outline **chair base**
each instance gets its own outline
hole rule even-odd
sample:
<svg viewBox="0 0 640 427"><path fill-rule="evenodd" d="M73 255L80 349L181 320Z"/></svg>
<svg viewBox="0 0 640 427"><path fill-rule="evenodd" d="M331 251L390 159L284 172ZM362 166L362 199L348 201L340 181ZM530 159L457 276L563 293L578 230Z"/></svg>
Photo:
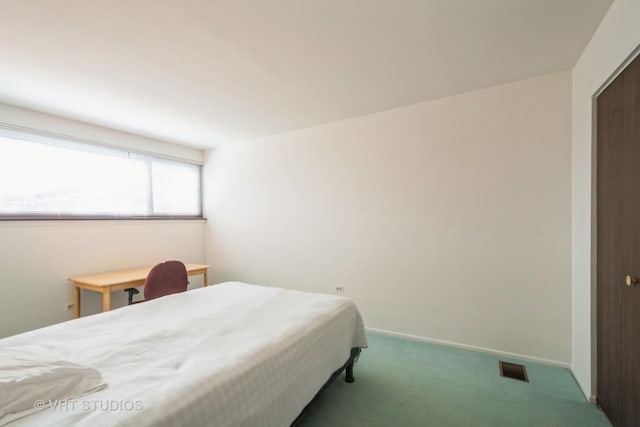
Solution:
<svg viewBox="0 0 640 427"><path fill-rule="evenodd" d="M139 291L135 288L127 288L123 291L128 293L128 305L132 305L133 303L133 295L138 294L139 294Z"/></svg>

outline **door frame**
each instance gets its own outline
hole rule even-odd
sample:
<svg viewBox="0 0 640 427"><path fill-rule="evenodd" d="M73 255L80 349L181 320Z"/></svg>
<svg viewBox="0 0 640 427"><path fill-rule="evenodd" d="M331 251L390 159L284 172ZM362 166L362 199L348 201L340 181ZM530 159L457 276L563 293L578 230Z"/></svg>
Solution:
<svg viewBox="0 0 640 427"><path fill-rule="evenodd" d="M597 274L598 270L597 247L597 218L597 190L598 186L597 165L597 154L598 144L597 137L598 133L597 106L597 98L626 68L630 63L640 56L640 45L638 45L613 72L602 84L591 97L592 114L591 147L591 225L590 229L591 233L590 246L591 261L590 266L590 279L591 283L590 292L591 308L590 306L591 318L590 330L591 332L591 394L588 401L593 404L597 404L597 392L598 388L597 379L597 353L598 348L597 337L597 329L598 325L597 312Z"/></svg>

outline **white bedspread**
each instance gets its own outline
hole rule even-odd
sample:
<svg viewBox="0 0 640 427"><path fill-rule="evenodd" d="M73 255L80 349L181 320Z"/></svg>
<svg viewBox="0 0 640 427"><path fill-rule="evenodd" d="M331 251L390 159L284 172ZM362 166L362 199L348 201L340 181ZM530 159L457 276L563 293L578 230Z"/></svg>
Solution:
<svg viewBox="0 0 640 427"><path fill-rule="evenodd" d="M82 396L102 389L105 385L99 372L92 368L61 360L54 354L44 351L42 347L35 345L14 347L0 347L0 426L22 417L26 416L40 409L34 402L43 401L65 400Z"/></svg>
<svg viewBox="0 0 640 427"><path fill-rule="evenodd" d="M174 295L60 324L0 340L0 347L38 345L66 360L99 369L108 388L62 405L58 404L14 422L9 426L152 426L239 426L288 427L334 371L342 366L349 356L351 348L368 346L362 320L356 306L347 298L229 282Z"/></svg>

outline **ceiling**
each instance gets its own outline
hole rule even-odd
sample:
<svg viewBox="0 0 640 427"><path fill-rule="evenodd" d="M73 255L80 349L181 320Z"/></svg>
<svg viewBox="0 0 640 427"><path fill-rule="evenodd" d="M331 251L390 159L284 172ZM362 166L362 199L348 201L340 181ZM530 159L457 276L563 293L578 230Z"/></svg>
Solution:
<svg viewBox="0 0 640 427"><path fill-rule="evenodd" d="M613 0L107 0L0 0L0 101L158 139L201 148L262 137L572 68Z"/></svg>

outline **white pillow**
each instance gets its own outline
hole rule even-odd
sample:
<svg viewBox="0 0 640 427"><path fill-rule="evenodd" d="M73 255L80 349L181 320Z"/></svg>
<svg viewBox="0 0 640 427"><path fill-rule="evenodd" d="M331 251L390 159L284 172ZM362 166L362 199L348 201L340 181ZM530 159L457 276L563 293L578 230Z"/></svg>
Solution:
<svg viewBox="0 0 640 427"><path fill-rule="evenodd" d="M102 389L106 386L99 371L89 367L62 360L55 355L38 346L23 346L17 347L0 349L0 426L44 408L35 406L37 401L42 401L46 407L52 401L61 401L80 396Z"/></svg>

